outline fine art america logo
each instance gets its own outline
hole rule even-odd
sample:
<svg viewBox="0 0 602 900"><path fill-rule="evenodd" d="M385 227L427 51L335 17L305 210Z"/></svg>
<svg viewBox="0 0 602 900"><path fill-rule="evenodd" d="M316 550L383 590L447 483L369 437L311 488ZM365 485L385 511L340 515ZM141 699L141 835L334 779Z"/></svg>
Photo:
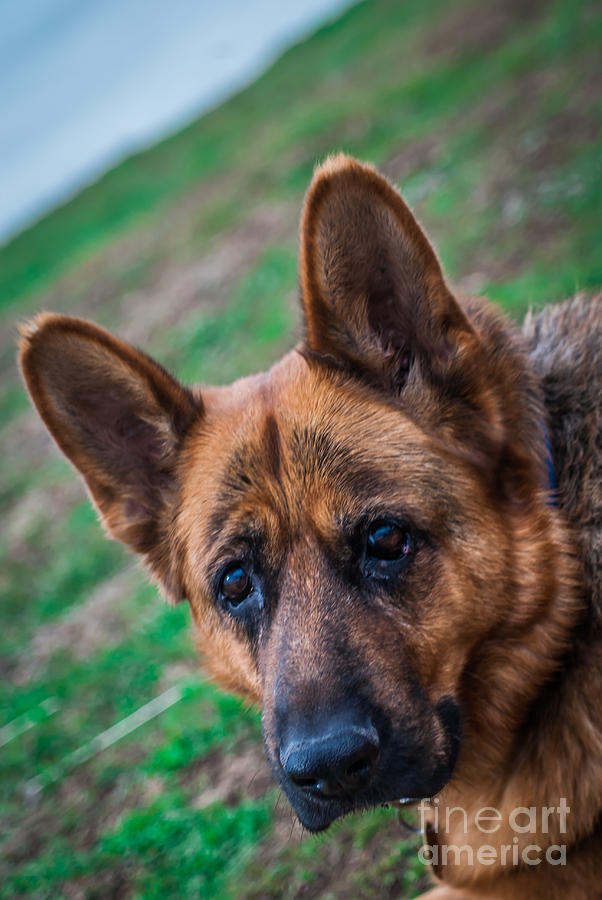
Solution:
<svg viewBox="0 0 602 900"><path fill-rule="evenodd" d="M567 819L570 809L565 798L560 798L558 806L545 806L538 810L536 806L514 808L506 819L496 807L484 807L471 817L462 807L438 808L439 799L423 801L417 808L420 814L420 831L425 837L425 842L418 852L421 862L437 867L449 865L520 866L538 866L543 862L555 866L566 866L566 844L542 842L541 837L553 831L556 837L567 833ZM501 828L508 837L512 834L511 841L481 844L474 846L470 843L441 843L433 837L439 834L467 834L472 831L471 841L476 830L484 836L496 834ZM534 835L533 841L529 842L528 835Z"/></svg>

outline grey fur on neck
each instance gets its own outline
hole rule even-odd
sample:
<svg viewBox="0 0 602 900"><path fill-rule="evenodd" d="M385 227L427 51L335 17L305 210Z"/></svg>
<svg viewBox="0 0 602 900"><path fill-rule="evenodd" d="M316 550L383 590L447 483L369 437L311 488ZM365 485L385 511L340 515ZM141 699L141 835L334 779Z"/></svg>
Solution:
<svg viewBox="0 0 602 900"><path fill-rule="evenodd" d="M573 529L583 567L585 591L591 613L590 624L597 631L602 629L602 587L599 574L602 569L602 293L592 297L579 295L565 303L548 307L541 312L528 314L522 330L528 342L531 361L540 378L548 419L547 423L558 484L558 502Z"/></svg>

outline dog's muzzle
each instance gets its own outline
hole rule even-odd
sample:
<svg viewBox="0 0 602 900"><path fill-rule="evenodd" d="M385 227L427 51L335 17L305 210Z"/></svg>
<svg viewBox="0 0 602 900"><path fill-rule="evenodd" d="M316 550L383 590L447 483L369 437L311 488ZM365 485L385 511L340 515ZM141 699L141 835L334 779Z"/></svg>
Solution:
<svg viewBox="0 0 602 900"><path fill-rule="evenodd" d="M432 747L425 746L418 736L405 730L398 732L374 709L374 719L355 706L340 709L333 715L308 714L284 725L278 749L269 755L276 775L284 792L304 827L311 831L319 831L326 828L337 818L350 812L396 801L401 797L421 798L432 797L450 780L459 747L459 716L456 704L448 698L432 710L446 734L445 746L434 756Z"/></svg>

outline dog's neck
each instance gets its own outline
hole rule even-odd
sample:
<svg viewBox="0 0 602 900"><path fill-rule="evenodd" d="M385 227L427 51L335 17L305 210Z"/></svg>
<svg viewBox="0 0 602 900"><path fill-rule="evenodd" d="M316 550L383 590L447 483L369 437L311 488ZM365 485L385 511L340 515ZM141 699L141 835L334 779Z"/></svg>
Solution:
<svg viewBox="0 0 602 900"><path fill-rule="evenodd" d="M535 547L536 536L525 536L524 565L519 565L512 605L519 609L523 606L521 594L529 584L536 590L543 580L537 603L530 597L530 609L537 607L539 613L530 620L509 622L506 629L498 630L475 655L466 673L463 688L466 713L466 757L460 760L456 777L452 782L459 802L465 804L468 798L479 807L489 805L509 812L515 807L556 805L565 796L575 813L571 821L575 839L590 827L591 822L578 822L577 810L591 811L591 800L585 801L593 787L592 778L582 779L584 769L599 768L599 754L588 760L581 733L570 713L582 724L592 718L582 695L583 674L576 650L583 612L577 567L560 524L561 514L549 509L548 540ZM554 748L554 758L543 758L540 747ZM557 570L541 578L554 556ZM473 709L470 699L478 686L478 702ZM552 827L547 837L554 844L556 836ZM483 690L483 684L491 684L490 698ZM506 692L500 697L499 682L506 685ZM602 796L602 775L600 771L598 796Z"/></svg>
<svg viewBox="0 0 602 900"><path fill-rule="evenodd" d="M439 797L439 842L501 845L518 839L519 846L535 843L544 848L560 842L570 847L592 835L602 818L602 713L595 700L602 695L602 602L595 574L600 568L600 534L594 525L584 536L584 514L592 513L600 488L600 459L575 465L571 455L584 446L594 447L601 429L599 403L602 386L602 350L592 342L587 353L582 346L570 348L575 317L592 315L592 328L579 328L583 342L595 331L593 319L602 311L600 300L592 311L570 304L526 321L525 334L529 343L534 372L540 377L549 428L546 446L550 488L558 498L558 505L541 501L537 515L513 522L516 536L515 577L508 605L508 620L475 653L466 670L462 690L466 729L464 746L454 778ZM534 806L538 814L563 802L570 810L564 823L556 813L548 816L547 829L522 834L503 826L494 835L455 827L441 836L441 810L455 806L467 811L469 823L483 806L496 808L506 826L513 809ZM520 621L520 609L531 609L531 619ZM589 370L576 374L575 364ZM507 687L500 698L499 683Z"/></svg>

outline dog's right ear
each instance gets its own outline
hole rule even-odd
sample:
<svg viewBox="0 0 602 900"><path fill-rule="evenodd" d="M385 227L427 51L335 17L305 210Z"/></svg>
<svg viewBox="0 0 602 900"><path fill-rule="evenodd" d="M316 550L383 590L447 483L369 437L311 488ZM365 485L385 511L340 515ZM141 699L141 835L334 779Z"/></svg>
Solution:
<svg viewBox="0 0 602 900"><path fill-rule="evenodd" d="M177 600L181 590L172 571L168 532L176 487L176 462L182 439L192 423L202 412L201 402L152 359L104 330L85 321L58 315L43 314L22 328L20 362L27 387L35 405L58 446L82 474L109 533L146 557L147 563L172 597Z"/></svg>

